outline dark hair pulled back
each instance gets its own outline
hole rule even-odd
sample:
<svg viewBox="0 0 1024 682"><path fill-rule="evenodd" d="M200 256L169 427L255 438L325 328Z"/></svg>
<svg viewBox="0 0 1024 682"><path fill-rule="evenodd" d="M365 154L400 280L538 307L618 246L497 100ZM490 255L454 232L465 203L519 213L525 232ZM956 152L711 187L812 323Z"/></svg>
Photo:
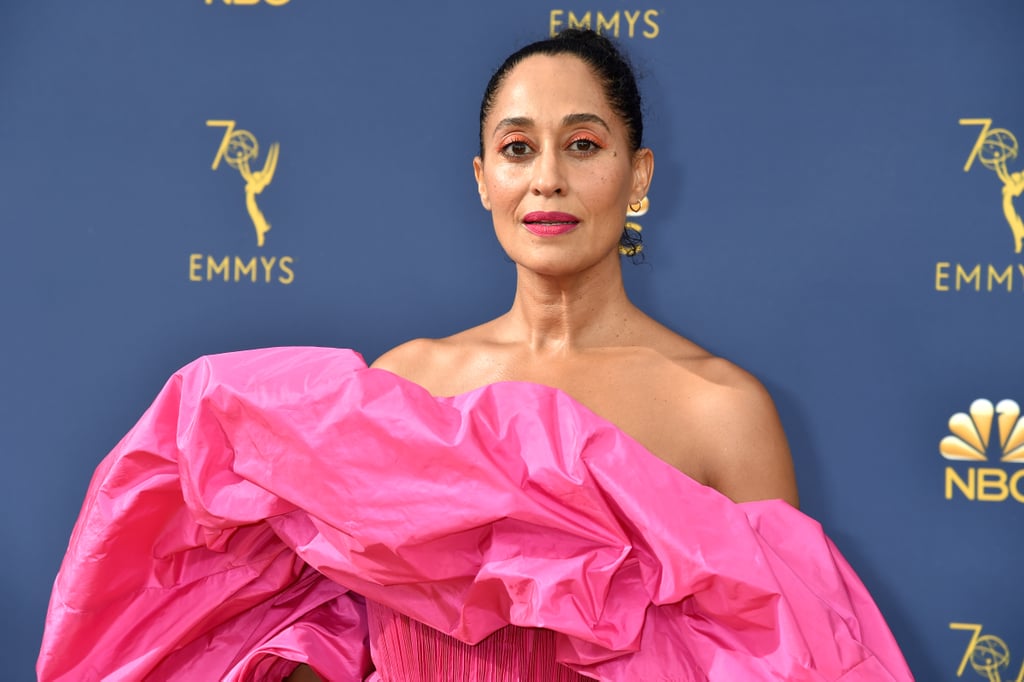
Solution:
<svg viewBox="0 0 1024 682"><path fill-rule="evenodd" d="M534 55L556 56L566 54L577 57L589 66L603 87L605 96L610 106L626 125L631 151L637 151L642 146L643 126L641 98L633 70L628 61L611 40L591 30L581 29L567 29L553 37L532 43L520 49L508 57L490 79L485 90L480 110L480 156L484 155L484 121L492 110L497 92L512 69L525 59Z"/></svg>

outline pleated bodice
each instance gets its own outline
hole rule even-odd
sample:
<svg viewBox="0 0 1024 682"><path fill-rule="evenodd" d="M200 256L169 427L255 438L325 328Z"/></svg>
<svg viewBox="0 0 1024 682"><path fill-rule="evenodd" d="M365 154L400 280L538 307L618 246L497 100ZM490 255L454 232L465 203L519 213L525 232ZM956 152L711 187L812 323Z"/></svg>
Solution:
<svg viewBox="0 0 1024 682"><path fill-rule="evenodd" d="M377 671L367 680L377 682L584 682L591 680L555 662L555 641L553 632L544 629L509 626L502 628L475 645L470 645L407 617L379 603L368 601L367 606L371 652Z"/></svg>

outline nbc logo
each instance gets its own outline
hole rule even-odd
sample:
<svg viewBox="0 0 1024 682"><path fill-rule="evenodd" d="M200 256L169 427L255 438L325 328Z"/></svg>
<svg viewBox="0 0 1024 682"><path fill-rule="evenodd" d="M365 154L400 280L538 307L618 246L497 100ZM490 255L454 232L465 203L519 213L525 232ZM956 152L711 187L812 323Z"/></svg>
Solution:
<svg viewBox="0 0 1024 682"><path fill-rule="evenodd" d="M951 416L948 423L950 433L940 441L939 450L942 456L948 460L964 462L989 462L988 451L996 449L997 443L991 441L994 421L997 425L1000 462L1024 464L1024 425L1019 404L1015 400L1003 399L994 406L989 400L979 399L971 403L968 413L959 412ZM1000 502L1011 497L1024 504L1024 468L1018 469L1010 476L1004 468L972 466L967 469L965 478L954 466L947 466L945 473L945 499L952 500L956 489L968 500Z"/></svg>

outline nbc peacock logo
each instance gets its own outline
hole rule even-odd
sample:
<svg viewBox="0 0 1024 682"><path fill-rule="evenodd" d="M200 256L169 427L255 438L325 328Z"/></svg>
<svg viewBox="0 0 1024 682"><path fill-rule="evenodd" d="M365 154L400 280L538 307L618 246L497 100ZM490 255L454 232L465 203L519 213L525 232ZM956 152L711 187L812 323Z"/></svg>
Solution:
<svg viewBox="0 0 1024 682"><path fill-rule="evenodd" d="M939 450L944 459L964 463L988 463L996 456L1001 464L1024 464L1024 421L1019 404L1012 399L1004 399L995 404L986 399L977 399L971 403L968 412L956 412L948 421L949 434L940 441ZM965 498L972 501L1000 502L1011 498L1024 504L1024 468L1017 469L1011 474L1003 467L970 465L965 468L949 465L945 471L945 499L952 500L957 490Z"/></svg>

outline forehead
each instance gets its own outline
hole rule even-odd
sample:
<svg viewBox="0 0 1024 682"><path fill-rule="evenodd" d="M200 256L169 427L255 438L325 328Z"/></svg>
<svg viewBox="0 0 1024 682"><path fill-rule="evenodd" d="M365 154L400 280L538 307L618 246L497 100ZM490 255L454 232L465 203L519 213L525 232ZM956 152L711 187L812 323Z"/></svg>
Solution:
<svg viewBox="0 0 1024 682"><path fill-rule="evenodd" d="M489 119L499 120L508 116L528 116L539 120L546 116L560 118L569 113L597 113L603 117L612 115L603 87L589 65L573 55L533 55L523 60L509 72L497 92Z"/></svg>

